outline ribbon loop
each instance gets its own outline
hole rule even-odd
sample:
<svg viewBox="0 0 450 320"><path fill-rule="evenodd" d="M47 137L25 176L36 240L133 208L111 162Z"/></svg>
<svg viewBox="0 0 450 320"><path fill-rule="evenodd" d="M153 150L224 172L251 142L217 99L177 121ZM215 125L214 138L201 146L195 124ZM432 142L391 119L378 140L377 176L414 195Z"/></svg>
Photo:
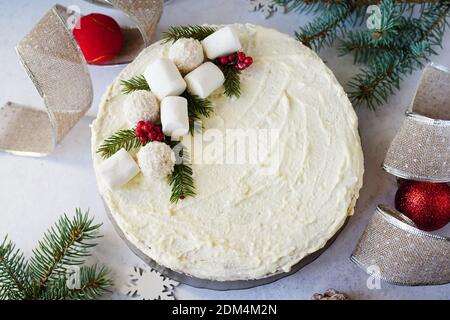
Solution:
<svg viewBox="0 0 450 320"><path fill-rule="evenodd" d="M438 182L450 182L450 119L449 115L450 101L450 71L444 67L434 64L430 64L425 69L410 111L407 112L407 117L389 149L383 166L384 170L398 177L411 180Z"/></svg>
<svg viewBox="0 0 450 320"><path fill-rule="evenodd" d="M46 14L23 40L17 45L17 53L22 64L44 101L47 112L9 102L0 110L0 149L17 154L40 156L49 154L92 105L93 90L91 81L84 58L61 14L66 11L64 7L57 5Z"/></svg>
<svg viewBox="0 0 450 320"><path fill-rule="evenodd" d="M437 285L450 283L450 238L434 235L420 230L415 227L413 222L399 212L391 209L386 206L380 205L358 243L350 259L365 270L375 266L379 272L376 276L387 282L399 285L415 286L420 285Z"/></svg>
<svg viewBox="0 0 450 320"><path fill-rule="evenodd" d="M44 156L50 154L56 146L85 114L92 104L93 96L93 88L86 61L67 24L71 13L64 6L56 5L51 9L21 41L17 47L17 53L20 61L44 101L45 111L9 102L0 109L0 150L20 155L35 156ZM105 63L109 65L131 62L149 43L163 12L163 0L107 0L112 6L123 11L137 24L138 28L127 28L123 29L125 41L122 51L114 60Z"/></svg>

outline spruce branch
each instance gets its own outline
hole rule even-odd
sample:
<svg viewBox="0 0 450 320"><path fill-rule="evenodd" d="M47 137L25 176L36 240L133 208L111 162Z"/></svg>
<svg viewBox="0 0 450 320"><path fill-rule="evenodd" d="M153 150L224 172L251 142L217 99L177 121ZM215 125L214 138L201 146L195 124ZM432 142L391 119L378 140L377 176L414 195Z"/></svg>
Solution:
<svg viewBox="0 0 450 320"><path fill-rule="evenodd" d="M194 184L193 175L193 171L189 163L189 156L187 152L186 148L179 143L174 149L176 153L179 163L175 164L174 171L169 178L169 182L172 188L172 193L170 199L171 203L177 203L182 200L188 197L194 197L196 194Z"/></svg>
<svg viewBox="0 0 450 320"><path fill-rule="evenodd" d="M208 26L194 25L187 26L173 26L169 27L168 31L163 33L162 38L164 43L173 42L181 38L192 38L201 41L213 33L217 30L215 27Z"/></svg>
<svg viewBox="0 0 450 320"><path fill-rule="evenodd" d="M82 266L79 273L80 279L80 288L69 289L66 283L67 281L66 277L60 277L49 282L46 292L41 296L40 300L85 300L94 299L108 292L110 287L113 285L113 281L109 277L109 270L104 267L100 267L96 265L90 266Z"/></svg>
<svg viewBox="0 0 450 320"><path fill-rule="evenodd" d="M79 265L83 264L84 258L90 255L89 250L96 245L93 240L99 238L98 231L100 224L94 225L93 219L89 217L88 213L82 213L80 209L77 209L74 217L70 219L65 214L48 230L43 239L39 242L37 247L33 252L33 256L30 260L29 267L29 272L37 289L37 296L39 296L46 288L49 281L55 279L65 274L68 266Z"/></svg>
<svg viewBox="0 0 450 320"><path fill-rule="evenodd" d="M321 12L320 16L310 23L305 26L300 28L301 29L295 33L298 40L308 47L318 51L326 45L328 46L332 44L337 37L339 32L344 35L346 29L345 24L354 12L355 8L351 5L339 0L337 3L328 5L326 9Z"/></svg>
<svg viewBox="0 0 450 320"><path fill-rule="evenodd" d="M20 250L16 249L14 244L6 238L5 238L0 247L0 282L1 286L0 291L0 300L9 299L24 299L29 298L32 293L32 290L27 272L28 266L23 254Z"/></svg>
<svg viewBox="0 0 450 320"><path fill-rule="evenodd" d="M186 98L188 102L188 106L189 126L190 132L193 136L195 129L195 122L201 120L202 117L209 118L213 114L214 110L211 101L207 99L202 99L195 95L191 95L187 90L181 95Z"/></svg>
<svg viewBox="0 0 450 320"><path fill-rule="evenodd" d="M150 91L149 85L143 75L137 75L139 76L135 76L130 79L121 81L122 89L122 93L126 95L131 93L135 91L145 90L146 91Z"/></svg>
<svg viewBox="0 0 450 320"><path fill-rule="evenodd" d="M433 47L440 46L445 29L448 24L447 19L450 9L450 3L447 1L435 5L429 3L424 9L420 21L420 30L413 33L414 37L410 44L398 52L392 54L392 52L381 54L372 62L349 82L349 96L353 103L357 106L364 104L372 109L386 101L389 95L399 88L404 75L422 67L428 59L429 55L435 54Z"/></svg>
<svg viewBox="0 0 450 320"><path fill-rule="evenodd" d="M222 69L224 73L225 78L224 87L224 94L230 98L234 97L239 98L241 94L241 84L240 79L241 71L237 70L232 67L226 67Z"/></svg>
<svg viewBox="0 0 450 320"><path fill-rule="evenodd" d="M110 137L105 140L102 145L98 148L97 153L101 155L105 159L110 157L116 153L123 148L128 151L142 146L145 144L135 135L135 130L129 129L125 130L121 130L117 132Z"/></svg>

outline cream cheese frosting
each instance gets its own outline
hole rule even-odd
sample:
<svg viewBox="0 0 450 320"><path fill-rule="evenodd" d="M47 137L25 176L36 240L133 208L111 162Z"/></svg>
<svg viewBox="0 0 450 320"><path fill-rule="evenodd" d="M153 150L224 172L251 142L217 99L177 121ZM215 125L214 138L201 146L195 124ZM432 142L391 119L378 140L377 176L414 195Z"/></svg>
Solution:
<svg viewBox="0 0 450 320"><path fill-rule="evenodd" d="M215 115L203 121L207 143L203 150L203 155L215 148L222 150L234 147L237 142L233 140L223 148L223 141L216 137L238 129L276 132L275 143L266 143L266 155L257 163L246 162L236 164L220 161L212 155L207 163L194 160L193 169L197 196L174 204L170 203L171 188L166 180L156 179L139 174L130 183L112 192L102 182L98 173L98 165L103 161L95 152L103 141L118 130L129 128L124 103L126 96L121 94L120 81L142 73L151 62L160 57L168 57L170 45L159 42L145 49L133 63L126 67L105 93L98 115L92 126L92 149L94 166L100 191L116 222L129 241L159 264L175 271L199 278L225 281L263 278L281 272L287 272L304 257L322 248L343 225L353 211L362 184L363 170L363 156L358 130L358 121L350 101L332 73L315 53L292 38L275 30L247 24L233 26L238 32L245 53L254 58L254 65L242 73L242 96L238 99L228 99L220 88L210 98L214 105Z"/></svg>

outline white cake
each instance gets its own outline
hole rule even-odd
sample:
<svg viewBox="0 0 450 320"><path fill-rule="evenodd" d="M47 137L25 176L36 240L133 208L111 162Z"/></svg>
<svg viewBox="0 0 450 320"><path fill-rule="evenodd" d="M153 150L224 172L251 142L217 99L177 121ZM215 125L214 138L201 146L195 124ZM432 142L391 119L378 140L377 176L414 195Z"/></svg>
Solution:
<svg viewBox="0 0 450 320"><path fill-rule="evenodd" d="M170 203L171 188L166 179L154 179L140 173L124 186L111 192L100 178L98 167L104 160L95 152L103 141L117 131L130 128L124 106L126 96L121 93L120 81L142 74L150 63L159 57L168 57L170 44L156 43L143 51L135 61L128 66L111 85L104 96L98 115L92 126L92 154L100 191L115 220L130 242L159 264L178 272L199 278L222 281L252 279L258 279L282 272L286 272L303 258L322 248L352 214L362 184L363 170L363 157L358 130L358 121L352 106L343 89L332 73L315 53L292 38L275 30L249 25L233 25L239 34L244 51L254 59L254 64L242 73L242 97L231 99L225 96L220 88L210 97L216 113L203 121L205 132L225 133L233 129L267 130L278 134L276 142L268 148L269 155L257 163L226 164L218 163L193 163L196 196L187 198L175 204ZM220 141L212 139L207 146L212 147Z"/></svg>

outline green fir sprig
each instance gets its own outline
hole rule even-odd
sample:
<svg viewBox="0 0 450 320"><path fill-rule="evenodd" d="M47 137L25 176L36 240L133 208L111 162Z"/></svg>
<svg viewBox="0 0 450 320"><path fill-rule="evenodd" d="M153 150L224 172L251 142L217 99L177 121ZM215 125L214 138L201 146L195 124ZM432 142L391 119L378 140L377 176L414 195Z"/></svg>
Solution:
<svg viewBox="0 0 450 320"><path fill-rule="evenodd" d="M39 243L30 260L26 261L22 252L16 249L14 244L6 238L0 245L0 300L54 300L77 299L94 299L107 292L112 285L112 281L109 277L108 268L95 266L83 266L86 258L91 255L90 250L96 245L95 240L100 237L98 231L101 225L93 223L93 219L89 217L88 213L83 213L77 208L74 218L70 218L64 214L47 232ZM67 286L68 270L70 266L80 266L80 287L71 289Z"/></svg>
<svg viewBox="0 0 450 320"><path fill-rule="evenodd" d="M174 171L170 177L169 182L172 188L172 193L170 199L171 203L177 203L182 200L188 197L193 197L196 195L193 176L193 172L192 168L189 163L190 161L188 153L185 147L181 143L177 143L174 148L173 148L176 154L177 162L174 167Z"/></svg>
<svg viewBox="0 0 450 320"><path fill-rule="evenodd" d="M206 99L199 98L198 96L190 94L186 91L181 95L186 98L188 102L188 108L189 126L191 135L193 135L195 131L196 126L196 122L201 121L202 117L209 118L214 113L214 109L210 100Z"/></svg>
<svg viewBox="0 0 450 320"><path fill-rule="evenodd" d="M164 43L173 42L181 38L192 38L201 41L216 31L217 31L217 28L209 26L195 25L189 25L187 26L171 26L167 31L162 34L162 39Z"/></svg>
<svg viewBox="0 0 450 320"><path fill-rule="evenodd" d="M225 78L224 87L224 94L230 98L234 97L239 98L241 95L241 80L240 82L241 71L237 70L233 67L229 67L227 66L222 69L224 73Z"/></svg>
<svg viewBox="0 0 450 320"><path fill-rule="evenodd" d="M150 91L149 85L143 75L139 75L131 78L127 80L123 80L121 81L122 89L122 93L126 95L136 91L144 90L146 91Z"/></svg>
<svg viewBox="0 0 450 320"><path fill-rule="evenodd" d="M98 148L97 153L105 159L109 158L123 148L128 151L137 148L144 146L144 143L136 135L135 130L129 129L124 129L126 130L121 130L115 133L104 141L102 145Z"/></svg>

